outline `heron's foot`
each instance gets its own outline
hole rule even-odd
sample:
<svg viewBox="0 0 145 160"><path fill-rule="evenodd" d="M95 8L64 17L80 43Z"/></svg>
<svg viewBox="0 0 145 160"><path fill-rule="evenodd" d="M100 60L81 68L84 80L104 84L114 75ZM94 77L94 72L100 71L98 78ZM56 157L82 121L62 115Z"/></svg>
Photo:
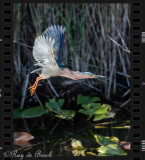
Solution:
<svg viewBox="0 0 145 160"><path fill-rule="evenodd" d="M30 89L31 96L33 96L33 94L34 94L37 87L38 83L41 78L39 77L38 76L33 86L32 86L27 89Z"/></svg>
<svg viewBox="0 0 145 160"><path fill-rule="evenodd" d="M28 88L29 89L30 89L31 96L33 96L35 92L36 88L35 83L34 85Z"/></svg>

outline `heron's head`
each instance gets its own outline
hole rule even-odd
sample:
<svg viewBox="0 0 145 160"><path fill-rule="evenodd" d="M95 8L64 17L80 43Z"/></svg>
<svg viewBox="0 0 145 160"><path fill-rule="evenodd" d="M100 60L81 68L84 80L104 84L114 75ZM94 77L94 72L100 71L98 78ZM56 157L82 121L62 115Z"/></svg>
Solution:
<svg viewBox="0 0 145 160"><path fill-rule="evenodd" d="M98 78L100 76L95 74L94 74L90 72L79 72L87 78ZM103 76L102 75L102 77L103 77Z"/></svg>

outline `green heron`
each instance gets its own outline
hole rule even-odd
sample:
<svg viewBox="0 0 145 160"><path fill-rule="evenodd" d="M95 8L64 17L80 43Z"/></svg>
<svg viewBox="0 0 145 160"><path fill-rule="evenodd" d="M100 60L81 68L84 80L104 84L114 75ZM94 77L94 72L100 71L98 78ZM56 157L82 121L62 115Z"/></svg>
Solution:
<svg viewBox="0 0 145 160"><path fill-rule="evenodd" d="M34 65L41 67L31 72L32 73L38 73L39 77L38 76L33 86L29 87L31 93L31 97L34 94L38 84L39 80L43 79L47 79L51 77L58 76L66 77L75 80L81 79L94 78L103 77L105 76L97 75L96 75L90 72L86 72L72 71L67 68L65 68L63 64L61 62L61 53L63 40L65 31L65 27L59 26L54 25L47 28L42 34L43 35L38 36L35 40L33 48L33 56L36 61L36 62Z"/></svg>

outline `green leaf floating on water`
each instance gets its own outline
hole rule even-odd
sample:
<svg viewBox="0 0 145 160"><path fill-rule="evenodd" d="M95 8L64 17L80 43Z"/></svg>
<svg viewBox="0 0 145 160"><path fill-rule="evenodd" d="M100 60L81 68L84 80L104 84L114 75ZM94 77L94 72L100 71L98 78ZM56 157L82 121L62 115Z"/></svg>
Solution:
<svg viewBox="0 0 145 160"><path fill-rule="evenodd" d="M119 139L116 137L106 137L95 134L94 133L94 138L95 138L97 143L101 145L102 146L98 148L99 155L101 156L110 155L127 155L127 153L122 149L121 148L118 143L119 143Z"/></svg>
<svg viewBox="0 0 145 160"><path fill-rule="evenodd" d="M83 104L81 105L86 104L92 103L98 101L96 102L100 102L100 98L99 97L95 97L91 98L90 96L83 96L82 94L78 94L77 99L77 103L79 104Z"/></svg>
<svg viewBox="0 0 145 160"><path fill-rule="evenodd" d="M68 120L73 118L75 116L75 112L70 110L62 110L60 111L62 112L55 116L60 118L63 119L68 119Z"/></svg>
<svg viewBox="0 0 145 160"><path fill-rule="evenodd" d="M64 99L59 99L58 102L54 99L50 100L47 104L46 102L46 108L50 110L51 112L52 109L60 111L58 110L61 110L61 106L62 107L64 103Z"/></svg>
<svg viewBox="0 0 145 160"><path fill-rule="evenodd" d="M45 105L48 111L53 112L56 114L55 116L62 119L68 119L66 120L72 119L75 115L75 111L67 110L63 110L62 107L64 103L64 99L60 99L57 101L54 99L51 100L47 103Z"/></svg>
<svg viewBox="0 0 145 160"><path fill-rule="evenodd" d="M81 142L81 141L74 139L71 141L71 145L73 149L83 149L84 148Z"/></svg>
<svg viewBox="0 0 145 160"><path fill-rule="evenodd" d="M110 137L105 137L97 135L94 135L94 137L98 144L99 142L99 144L104 146L108 145L108 144L110 141Z"/></svg>
<svg viewBox="0 0 145 160"><path fill-rule="evenodd" d="M19 118L23 118L21 116L21 114L23 110L19 109L14 109L13 111L13 115L15 119Z"/></svg>
<svg viewBox="0 0 145 160"><path fill-rule="evenodd" d="M99 152L106 155L127 155L127 153L123 150L121 148L118 144L112 143L114 144L109 144L106 146L100 146L102 147L98 148L98 152Z"/></svg>
<svg viewBox="0 0 145 160"><path fill-rule="evenodd" d="M34 107L26 109L22 111L21 116L23 118L33 118L41 116L45 114L46 114L46 110L40 106L36 107Z"/></svg>
<svg viewBox="0 0 145 160"><path fill-rule="evenodd" d="M45 114L46 114L46 113L45 109L40 106L36 107L34 107L23 110L19 109L15 109L13 112L14 116L14 118L33 118L41 116Z"/></svg>
<svg viewBox="0 0 145 160"><path fill-rule="evenodd" d="M96 121L108 118L112 118L116 115L115 114L114 112L110 112L111 108L111 106L107 104L101 104L100 102L100 98L96 97L82 96L84 95L80 94L77 97L77 102L79 105L80 103L83 109L80 109L79 112L80 113L90 116L89 117L88 119L90 119L93 115L94 117L93 121Z"/></svg>
<svg viewBox="0 0 145 160"><path fill-rule="evenodd" d="M71 141L72 151L73 156L85 156L85 150L86 150L83 146L81 142L81 141L74 139Z"/></svg>

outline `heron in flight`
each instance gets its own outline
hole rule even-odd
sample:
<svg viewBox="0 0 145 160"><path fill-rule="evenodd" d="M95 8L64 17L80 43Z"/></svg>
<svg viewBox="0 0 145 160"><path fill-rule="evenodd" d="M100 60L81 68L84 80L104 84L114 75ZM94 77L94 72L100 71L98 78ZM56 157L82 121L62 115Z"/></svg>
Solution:
<svg viewBox="0 0 145 160"><path fill-rule="evenodd" d="M61 62L61 53L63 40L65 31L65 27L61 26L57 26L55 25L47 28L42 34L43 35L38 36L35 40L33 48L33 56L36 62L34 65L39 66L39 68L31 72L32 73L38 73L39 76L37 77L35 82L33 86L29 87L31 93L31 97L34 94L38 84L39 80L46 79L47 79L51 77L60 76L69 78L75 80L81 79L94 78L103 77L105 76L97 75L96 75L90 72L86 72L72 71L64 66Z"/></svg>

